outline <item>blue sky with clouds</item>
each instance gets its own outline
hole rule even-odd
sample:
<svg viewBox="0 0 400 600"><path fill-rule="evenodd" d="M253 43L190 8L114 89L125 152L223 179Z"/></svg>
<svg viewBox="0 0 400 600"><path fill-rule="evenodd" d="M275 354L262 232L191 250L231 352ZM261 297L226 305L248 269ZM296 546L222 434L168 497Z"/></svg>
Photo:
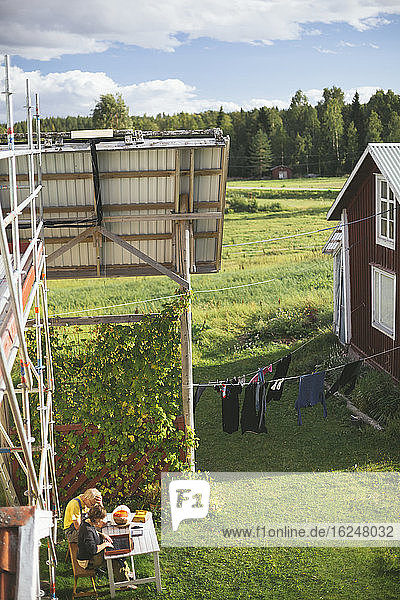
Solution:
<svg viewBox="0 0 400 600"><path fill-rule="evenodd" d="M22 118L24 79L29 76L32 88L40 93L43 115L89 114L101 93L121 93L129 106L131 114L218 109L222 104L226 111L264 105L286 107L296 90L301 88L313 103L319 101L323 87L340 86L350 100L357 88L365 102L376 88L391 89L400 94L400 77L398 66L400 39L400 3L393 0L275 0L147 0L93 0L61 2L54 0L0 0L0 18L3 23L0 33L0 54L11 54L15 112L16 118ZM4 102L0 101L0 121L4 121Z"/></svg>

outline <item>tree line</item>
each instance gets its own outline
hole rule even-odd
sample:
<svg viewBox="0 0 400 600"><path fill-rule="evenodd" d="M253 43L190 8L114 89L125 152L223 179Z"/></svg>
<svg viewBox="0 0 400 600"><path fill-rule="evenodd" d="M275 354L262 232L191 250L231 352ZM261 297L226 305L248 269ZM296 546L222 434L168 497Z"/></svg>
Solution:
<svg viewBox="0 0 400 600"><path fill-rule="evenodd" d="M338 86L323 89L322 99L313 107L304 93L300 89L295 93L288 109L262 107L247 111L243 110L226 113L221 106L219 111L210 110L198 113L159 114L155 116L129 116L129 109L120 95L105 94L101 96L90 116L48 117L41 120L42 131L65 131L81 129L101 128L153 130L203 129L219 127L231 137L229 176L234 177L269 177L271 166L283 164L289 166L300 176L315 174L330 176L349 173L368 142L400 142L400 96L391 91L378 90L367 103L361 105L358 91L349 104L344 101L344 93ZM26 122L20 122L15 125L15 132L26 132Z"/></svg>

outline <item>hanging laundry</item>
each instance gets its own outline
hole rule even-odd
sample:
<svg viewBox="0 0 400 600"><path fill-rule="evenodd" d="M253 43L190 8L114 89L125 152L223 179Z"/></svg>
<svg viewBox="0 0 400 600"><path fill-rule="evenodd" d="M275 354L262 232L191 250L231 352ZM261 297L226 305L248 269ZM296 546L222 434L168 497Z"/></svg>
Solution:
<svg viewBox="0 0 400 600"><path fill-rule="evenodd" d="M273 367L273 365L271 364L262 369L264 375L266 375L268 373L272 373ZM250 383L254 383L258 378L258 373L248 382Z"/></svg>
<svg viewBox="0 0 400 600"><path fill-rule="evenodd" d="M264 381L264 376L263 371L261 368L257 376L257 381L253 383L249 383L246 389L241 415L241 424L242 434L249 431L257 433L267 433L265 422L266 400L266 392L267 386Z"/></svg>
<svg viewBox="0 0 400 600"><path fill-rule="evenodd" d="M223 431L227 433L232 433L238 430L239 422L239 396L243 389L237 378L233 378L231 382L230 380L222 384L213 387L220 392L222 403L222 423Z"/></svg>
<svg viewBox="0 0 400 600"><path fill-rule="evenodd" d="M331 386L326 395L327 397L333 394L341 388L344 388L344 392L348 394L354 389L357 379L358 378L363 360L359 360L345 365L345 366L339 377L335 383Z"/></svg>
<svg viewBox="0 0 400 600"><path fill-rule="evenodd" d="M283 390L283 383L288 371L291 360L291 355L290 353L278 362L273 377L273 381L269 388L266 400L268 404L272 400L280 400ZM281 380L279 385L273 385L279 383L275 380Z"/></svg>
<svg viewBox="0 0 400 600"><path fill-rule="evenodd" d="M195 410L200 399L200 398L208 386L206 385L198 385L194 392L193 399L193 406L194 410Z"/></svg>
<svg viewBox="0 0 400 600"><path fill-rule="evenodd" d="M298 425L302 425L301 408L315 405L322 402L323 408L323 416L327 418L327 412L323 387L324 385L325 371L321 371L316 373L300 376L299 391L297 399L295 403L295 407L298 413Z"/></svg>

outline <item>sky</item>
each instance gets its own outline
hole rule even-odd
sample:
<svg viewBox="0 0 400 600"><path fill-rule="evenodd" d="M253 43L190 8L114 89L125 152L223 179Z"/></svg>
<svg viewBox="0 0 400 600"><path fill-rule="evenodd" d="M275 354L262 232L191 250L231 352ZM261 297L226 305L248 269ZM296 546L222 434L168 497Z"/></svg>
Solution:
<svg viewBox="0 0 400 600"><path fill-rule="evenodd" d="M400 94L400 71L398 67L400 44L400 0L234 0L62 0L0 0L0 89L4 90L4 54L10 55L14 113L15 121L25 118L25 79L29 78L33 92L39 92L42 116L90 115L101 94L120 93L129 107L131 115L204 111L224 107L225 112L263 106L287 107L295 92L301 88L313 105L320 100L323 88L335 85L343 89L349 102L357 89L362 102L366 102L376 89L390 89ZM0 98L0 123L6 120L4 94Z"/></svg>

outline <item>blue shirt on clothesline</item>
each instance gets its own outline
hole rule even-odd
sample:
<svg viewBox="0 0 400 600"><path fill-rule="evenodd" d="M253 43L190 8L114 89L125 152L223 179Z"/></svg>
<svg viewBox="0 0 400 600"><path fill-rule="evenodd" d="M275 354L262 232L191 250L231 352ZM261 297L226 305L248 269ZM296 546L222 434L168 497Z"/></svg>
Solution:
<svg viewBox="0 0 400 600"><path fill-rule="evenodd" d="M324 391L324 387L325 371L322 371L311 374L300 376L299 391L297 399L295 403L295 407L298 413L298 425L302 425L301 408L315 405L322 402L323 408L323 415L326 419L327 413Z"/></svg>

